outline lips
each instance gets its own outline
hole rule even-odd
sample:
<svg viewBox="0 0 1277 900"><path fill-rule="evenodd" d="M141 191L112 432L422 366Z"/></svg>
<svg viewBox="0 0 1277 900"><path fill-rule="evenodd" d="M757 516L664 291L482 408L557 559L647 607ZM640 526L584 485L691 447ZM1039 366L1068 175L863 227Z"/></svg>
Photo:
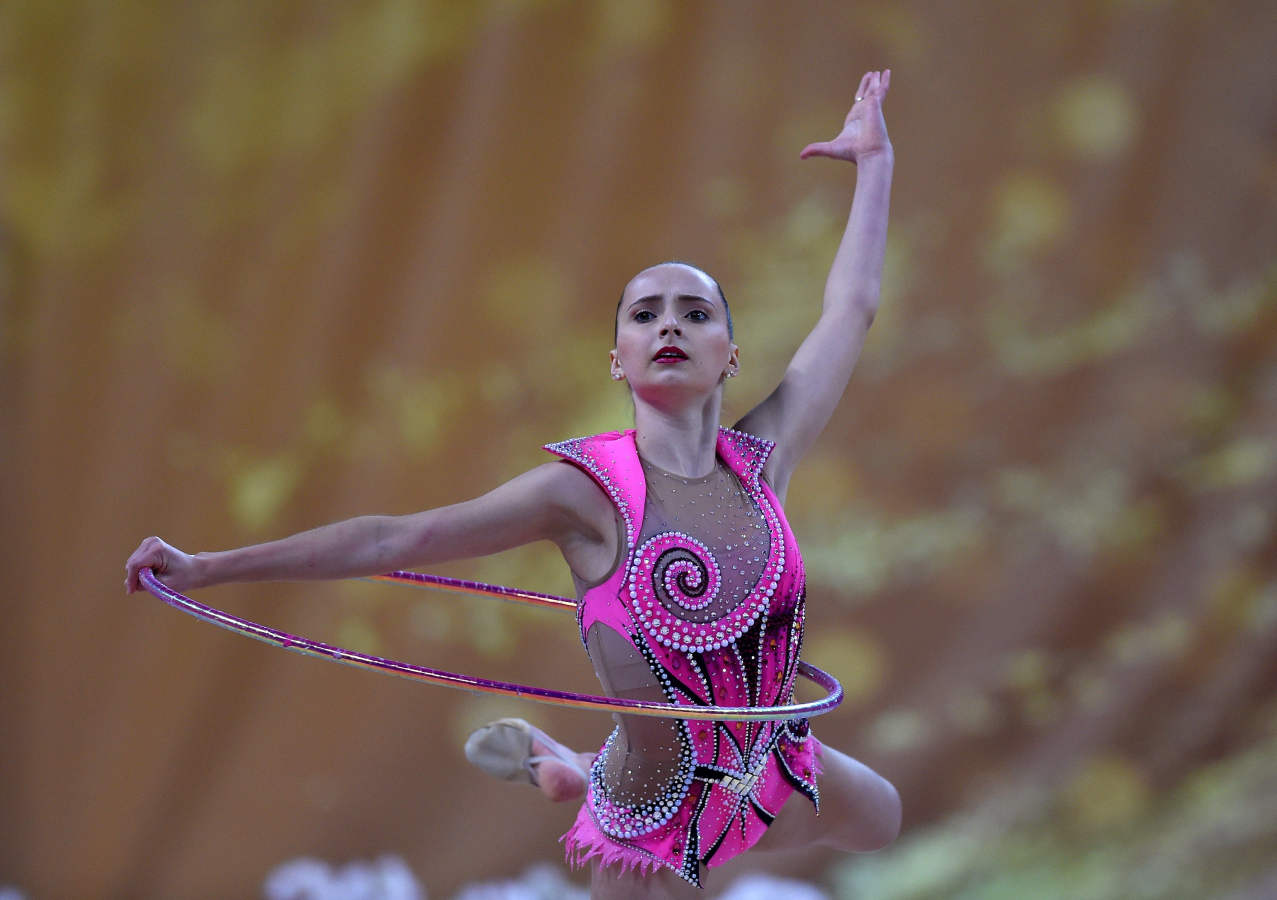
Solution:
<svg viewBox="0 0 1277 900"><path fill-rule="evenodd" d="M680 349L674 346L665 346L653 356L653 361L660 363L671 363L688 360L687 355Z"/></svg>

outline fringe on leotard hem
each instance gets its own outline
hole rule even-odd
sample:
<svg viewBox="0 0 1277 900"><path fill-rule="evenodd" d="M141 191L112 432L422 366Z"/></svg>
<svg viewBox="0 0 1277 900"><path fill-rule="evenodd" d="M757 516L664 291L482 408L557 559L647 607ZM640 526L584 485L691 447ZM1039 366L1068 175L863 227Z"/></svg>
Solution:
<svg viewBox="0 0 1277 900"><path fill-rule="evenodd" d="M608 840L597 832L590 824L579 820L559 839L565 846L565 858L573 870L584 867L591 859L598 858L600 865L605 867L619 865L623 874L635 869L643 876L651 875L666 864L643 852L620 845Z"/></svg>

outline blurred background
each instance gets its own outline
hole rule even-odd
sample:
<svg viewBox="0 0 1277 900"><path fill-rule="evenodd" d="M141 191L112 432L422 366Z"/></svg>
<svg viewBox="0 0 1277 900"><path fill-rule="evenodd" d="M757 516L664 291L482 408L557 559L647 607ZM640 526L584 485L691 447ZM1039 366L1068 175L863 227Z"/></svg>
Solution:
<svg viewBox="0 0 1277 900"><path fill-rule="evenodd" d="M431 688L288 654L199 623L121 585L124 559L150 533L191 552L249 544L363 513L404 513L468 498L546 459L543 442L629 425L628 397L606 374L616 296L638 268L676 256L713 271L734 307L743 371L728 392L728 423L768 392L813 320L855 184L854 166L796 157L806 143L835 135L865 69L894 70L886 112L897 162L883 303L842 407L792 485L787 510L809 562L808 659L841 677L848 699L814 731L891 778L905 799L906 831L890 850L863 857L746 858L743 866L803 880L839 898L1256 898L1277 896L1277 37L1271 3L1131 0L1072 3L454 2L164 3L16 0L0 11L0 426L4 627L0 632L0 881L32 897L250 897L284 860L400 858L435 898L542 861L564 869L558 841L577 811L470 770L461 753L465 734L496 715L523 715L582 750L600 745L610 719ZM442 668L589 692L597 686L570 619L488 600L356 583L222 586L198 598L290 632ZM560 593L572 585L551 546L443 567L443 572Z"/></svg>

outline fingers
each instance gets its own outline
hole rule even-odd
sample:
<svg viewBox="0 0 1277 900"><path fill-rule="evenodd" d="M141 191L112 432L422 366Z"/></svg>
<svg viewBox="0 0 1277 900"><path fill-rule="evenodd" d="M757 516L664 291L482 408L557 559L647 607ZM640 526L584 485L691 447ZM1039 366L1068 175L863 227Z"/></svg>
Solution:
<svg viewBox="0 0 1277 900"><path fill-rule="evenodd" d="M890 69L884 70L872 70L864 74L856 93L856 100L860 101L872 96L880 101L885 97L890 85Z"/></svg>
<svg viewBox="0 0 1277 900"><path fill-rule="evenodd" d="M142 589L140 578L140 574L142 570L149 567L140 566L131 570L126 578L125 584L126 592L130 594L138 591Z"/></svg>
<svg viewBox="0 0 1277 900"><path fill-rule="evenodd" d="M145 568L150 568L157 574L163 573L165 567L164 544L159 538L152 536L142 541L137 550L131 555L126 563L126 574L125 585L126 593L132 593L141 589L140 578L140 571Z"/></svg>
<svg viewBox="0 0 1277 900"><path fill-rule="evenodd" d="M864 73L856 91L855 96L858 100L866 96L869 89L871 78L874 74L872 71Z"/></svg>

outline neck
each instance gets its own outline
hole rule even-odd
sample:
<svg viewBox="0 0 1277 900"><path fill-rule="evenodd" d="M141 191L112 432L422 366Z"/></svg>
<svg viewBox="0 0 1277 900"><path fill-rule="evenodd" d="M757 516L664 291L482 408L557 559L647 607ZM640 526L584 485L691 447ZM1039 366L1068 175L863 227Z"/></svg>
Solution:
<svg viewBox="0 0 1277 900"><path fill-rule="evenodd" d="M668 472L686 477L699 478L709 473L715 465L717 440L721 410L721 392L716 390L701 405L685 407L659 407L635 398L635 418L636 444L641 456L654 465Z"/></svg>

